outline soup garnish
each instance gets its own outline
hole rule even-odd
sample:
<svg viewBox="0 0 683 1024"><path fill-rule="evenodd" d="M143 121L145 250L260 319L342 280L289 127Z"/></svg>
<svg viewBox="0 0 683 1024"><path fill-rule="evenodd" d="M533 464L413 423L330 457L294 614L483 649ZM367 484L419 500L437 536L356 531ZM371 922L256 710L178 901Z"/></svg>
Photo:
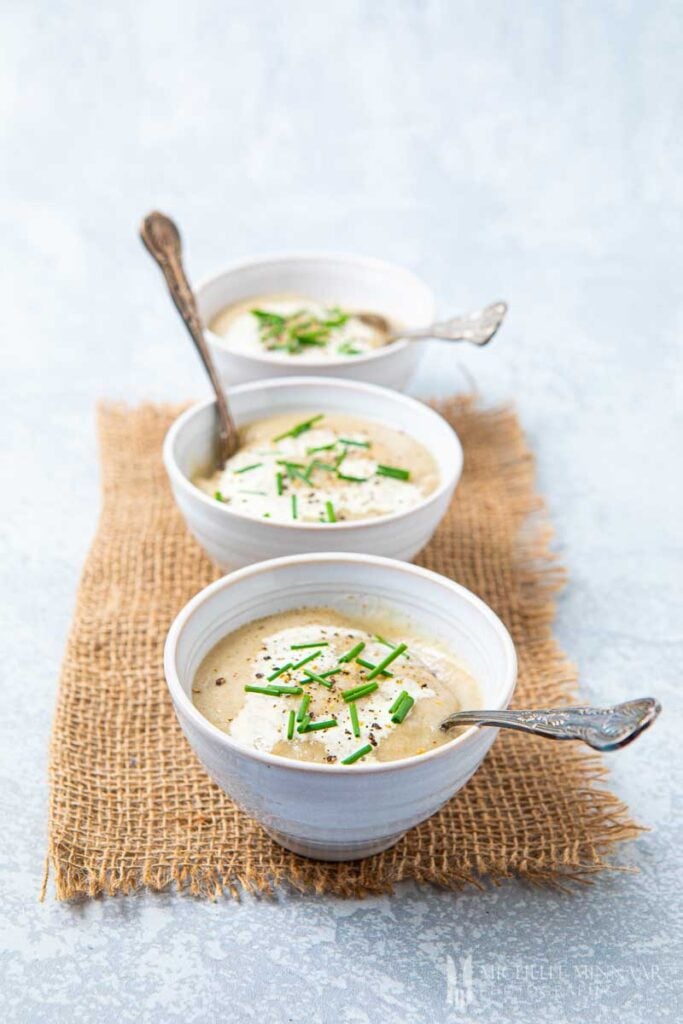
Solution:
<svg viewBox="0 0 683 1024"><path fill-rule="evenodd" d="M383 761L423 753L453 738L439 730L440 721L453 710L480 705L477 685L468 671L448 649L408 625L391 640L384 637L398 628L388 615L364 614L360 619L325 607L287 611L253 622L226 636L205 657L196 674L191 696L198 709L218 728L255 749L295 759L350 765L362 760Z"/></svg>
<svg viewBox="0 0 683 1024"><path fill-rule="evenodd" d="M287 413L254 422L240 429L239 451L219 471L195 477L195 484L215 499L244 514L280 522L333 523L383 516L415 507L439 485L439 471L433 456L423 445L403 431L372 420L345 414L320 412L313 415Z"/></svg>

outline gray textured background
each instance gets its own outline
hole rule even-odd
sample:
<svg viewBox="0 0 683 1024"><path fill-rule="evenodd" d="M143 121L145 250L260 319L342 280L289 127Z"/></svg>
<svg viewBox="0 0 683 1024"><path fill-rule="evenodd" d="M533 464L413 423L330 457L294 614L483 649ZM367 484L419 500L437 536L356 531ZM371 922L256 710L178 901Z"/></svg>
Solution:
<svg viewBox="0 0 683 1024"><path fill-rule="evenodd" d="M3 584L3 710L0 716L2 1017L9 1022L346 1022L673 1021L680 915L674 795L680 788L681 545L680 541L682 152L681 127L683 12L676 0L452 3L382 0L341 4L148 0L103 4L3 0L1 134L2 339L10 354L3 376L1 463L5 480L0 562ZM169 895L62 905L37 902L45 838L47 746L57 675L80 568L95 526L99 500L92 407L98 396L181 398L205 392L200 370L135 234L139 216L154 205L173 212L185 229L189 262L195 277L245 253L296 247L336 247L405 262L434 283L444 313L503 296L512 302L509 323L487 352L430 348L414 388L419 395L464 388L473 378L486 401L514 398L539 460L539 485L547 495L570 582L558 605L557 634L580 668L584 696L606 701L652 691L667 710L653 732L611 760L611 785L652 830L619 854L619 862L640 872L604 875L572 897L511 884L483 893L452 894L405 885L392 897L353 902L295 896L212 904Z"/></svg>

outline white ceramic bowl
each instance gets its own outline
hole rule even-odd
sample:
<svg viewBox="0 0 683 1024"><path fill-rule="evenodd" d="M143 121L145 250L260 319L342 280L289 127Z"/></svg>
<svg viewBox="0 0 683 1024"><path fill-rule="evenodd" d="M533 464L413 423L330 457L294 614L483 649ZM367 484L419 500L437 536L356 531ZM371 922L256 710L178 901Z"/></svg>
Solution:
<svg viewBox="0 0 683 1024"><path fill-rule="evenodd" d="M342 412L376 420L405 431L430 450L439 465L440 482L437 489L411 510L371 519L333 523L284 523L248 517L213 499L190 482L192 477L211 464L216 426L215 401L210 400L191 407L174 422L164 442L163 458L177 504L190 530L213 561L226 571L261 560L291 554L331 550L372 553L409 560L426 545L445 513L461 473L463 456L459 438L443 418L424 404L389 389L332 378L303 377L254 382L227 391L236 425L288 411Z"/></svg>
<svg viewBox="0 0 683 1024"><path fill-rule="evenodd" d="M180 723L189 743L213 780L248 814L258 820L278 843L302 855L325 860L355 859L377 853L394 844L409 829L434 813L470 779L494 741L497 730L472 728L431 752L391 762L347 766L305 763L257 751L234 740L208 722L191 702L191 687L196 670L207 653L226 634L260 617L304 606L325 606L358 615L360 601L391 610L455 652L478 680L484 707L505 709L515 688L516 658L512 640L500 620L480 599L458 584L425 569L383 558L346 554L326 553L277 559L251 566L222 578L201 591L182 610L171 627L165 646L165 675Z"/></svg>
<svg viewBox="0 0 683 1024"><path fill-rule="evenodd" d="M205 325L220 310L230 304L263 294L297 293L319 301L383 314L406 328L426 326L435 319L434 295L427 285L407 269L380 260L348 254L311 252L280 254L241 261L200 282L195 289L200 314ZM424 348L420 342L398 341L366 355L314 362L304 355L293 357L278 353L251 356L230 351L216 334L207 329L206 336L215 363L226 387L257 379L292 375L323 374L374 383L401 390L405 388L416 368Z"/></svg>

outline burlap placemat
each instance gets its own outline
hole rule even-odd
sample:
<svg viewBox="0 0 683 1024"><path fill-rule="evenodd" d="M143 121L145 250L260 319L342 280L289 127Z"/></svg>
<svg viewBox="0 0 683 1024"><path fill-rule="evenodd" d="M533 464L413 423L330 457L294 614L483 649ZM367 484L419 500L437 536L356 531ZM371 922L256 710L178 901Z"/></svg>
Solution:
<svg viewBox="0 0 683 1024"><path fill-rule="evenodd" d="M283 882L303 891L352 895L389 890L398 880L411 879L453 887L516 876L542 883L578 879L607 866L604 857L609 846L638 833L622 803L599 784L604 772L600 759L576 744L558 744L503 732L479 772L453 800L389 851L361 862L330 864L311 862L282 850L207 778L181 733L163 679L162 648L168 625L187 599L218 575L187 531L173 503L159 456L162 439L178 408L148 405L134 410L108 404L100 409L99 423L103 481L103 506L98 532L86 562L62 672L50 758L49 857L58 899L175 886L205 896L249 890L268 893ZM533 462L513 411L479 411L470 399L455 399L438 407L458 431L465 449L465 472L449 514L419 562L462 583L491 605L511 630L519 654L520 672L515 704L530 706L569 702L574 692L575 674L551 636L554 596L564 577L548 549L549 533L541 501L533 491Z"/></svg>

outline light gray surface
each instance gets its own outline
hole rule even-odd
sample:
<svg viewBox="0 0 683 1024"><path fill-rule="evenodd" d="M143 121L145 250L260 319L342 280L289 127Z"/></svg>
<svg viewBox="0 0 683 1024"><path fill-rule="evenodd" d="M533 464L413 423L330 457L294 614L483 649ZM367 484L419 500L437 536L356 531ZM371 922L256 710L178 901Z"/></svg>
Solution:
<svg viewBox="0 0 683 1024"><path fill-rule="evenodd" d="M1 213L3 341L10 349L2 406L5 521L1 535L4 702L0 723L2 795L2 1014L5 1022L197 1022L250 1020L331 1022L475 1021L630 1022L675 1020L676 955L680 958L680 836L673 833L674 794L680 789L681 434L681 70L683 17L676 1L553 4L372 2L192 4L154 0L111 5L3 0L2 148L5 160ZM435 284L443 313L504 296L513 303L508 325L490 350L430 349L414 389L420 394L451 392L473 377L485 401L514 397L537 456L570 583L559 603L557 636L580 666L583 694L597 702L653 692L664 701L665 717L633 747L611 758L611 785L652 831L621 852L618 860L641 873L604 875L572 898L511 883L493 891L452 894L404 885L393 897L358 902L295 896L212 904L169 895L71 905L37 904L45 837L47 745L57 677L77 579L96 521L98 498L92 406L98 396L181 398L205 391L200 370L134 232L140 216L154 205L174 213L186 232L189 264L197 277L244 253L296 247L337 247L404 261Z"/></svg>

